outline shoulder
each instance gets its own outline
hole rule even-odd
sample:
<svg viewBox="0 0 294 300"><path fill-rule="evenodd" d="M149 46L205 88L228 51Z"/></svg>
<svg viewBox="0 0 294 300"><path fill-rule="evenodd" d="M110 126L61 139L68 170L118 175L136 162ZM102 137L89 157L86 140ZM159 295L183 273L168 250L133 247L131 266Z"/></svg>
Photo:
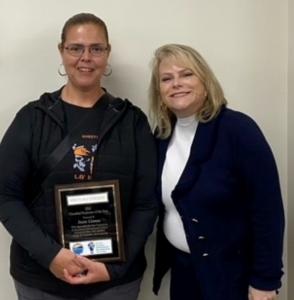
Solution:
<svg viewBox="0 0 294 300"><path fill-rule="evenodd" d="M22 107L16 112L14 120L14 124L16 122L21 122L25 121L26 122L32 119L33 114L35 109L35 105L36 101L32 101L30 102L29 102Z"/></svg>
<svg viewBox="0 0 294 300"><path fill-rule="evenodd" d="M127 98L124 99L119 97L114 97L110 95L110 102L109 100L110 105L113 109L118 111L123 112L127 115L132 115L137 119L142 119L147 120L147 117L145 113L143 112L141 108L140 108Z"/></svg>
<svg viewBox="0 0 294 300"><path fill-rule="evenodd" d="M233 125L238 127L257 126L258 126L254 119L248 115L242 112L227 108L225 108L220 114L221 123L225 126L231 126Z"/></svg>
<svg viewBox="0 0 294 300"><path fill-rule="evenodd" d="M242 112L234 110L227 108L225 108L220 114L218 117L220 122L220 128L221 130L225 130L234 135L239 135L243 136L247 134L261 134L261 130L259 126L253 118L246 114Z"/></svg>
<svg viewBox="0 0 294 300"><path fill-rule="evenodd" d="M128 99L124 100L127 101L129 108L128 108L136 117L146 119L147 121L147 117L146 115L141 108L136 105L135 105L130 101Z"/></svg>
<svg viewBox="0 0 294 300"><path fill-rule="evenodd" d="M39 108L47 109L53 106L58 102L58 98L60 94L60 90L56 90L58 91L50 92L44 92L39 98L28 102L27 104L22 107L18 113L29 113L29 112Z"/></svg>
<svg viewBox="0 0 294 300"><path fill-rule="evenodd" d="M229 109L225 109L220 116L220 123L219 130L220 134L227 137L232 141L233 141L238 148L243 151L249 150L253 152L259 149L266 149L270 148L265 136L259 126L254 119L247 115L241 112Z"/></svg>
<svg viewBox="0 0 294 300"><path fill-rule="evenodd" d="M17 111L13 123L21 124L20 125L25 123L26 125L31 124L31 127L35 127L35 122L38 118L38 116L42 116L58 103L58 97L55 96L58 91L50 93L48 92L44 93L37 99L30 101Z"/></svg>

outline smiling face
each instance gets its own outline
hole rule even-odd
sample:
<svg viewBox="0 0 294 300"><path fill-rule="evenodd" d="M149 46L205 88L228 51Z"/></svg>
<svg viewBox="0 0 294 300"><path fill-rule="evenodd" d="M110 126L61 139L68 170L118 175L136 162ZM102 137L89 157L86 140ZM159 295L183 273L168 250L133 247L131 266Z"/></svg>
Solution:
<svg viewBox="0 0 294 300"><path fill-rule="evenodd" d="M201 109L207 96L207 92L205 87L199 78L194 73L191 69L183 66L174 58L169 58L169 57L162 60L159 66L159 86L161 98L164 103L176 116L181 118L191 116Z"/></svg>
<svg viewBox="0 0 294 300"><path fill-rule="evenodd" d="M96 24L90 23L75 25L69 28L66 33L64 44L60 45L59 48L65 70L68 76L68 81L67 86L80 90L85 90L87 91L99 88L101 79L106 68L109 54L109 50L104 51L100 56L93 55L93 51L89 51L89 47L93 48L93 45L104 48L108 47L108 44L105 33L102 27ZM75 56L71 54L68 47L73 45L81 45L85 47L83 53L79 56Z"/></svg>

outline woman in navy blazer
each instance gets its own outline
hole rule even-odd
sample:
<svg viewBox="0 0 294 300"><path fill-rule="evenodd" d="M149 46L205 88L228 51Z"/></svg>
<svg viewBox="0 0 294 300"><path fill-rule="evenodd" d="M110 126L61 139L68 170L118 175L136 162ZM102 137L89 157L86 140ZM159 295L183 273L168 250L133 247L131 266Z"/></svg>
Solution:
<svg viewBox="0 0 294 300"><path fill-rule="evenodd" d="M281 287L284 216L281 193L277 169L271 149L257 124L245 114L229 109L221 87L210 68L200 54L191 47L175 44L161 46L155 53L150 86L150 108L158 138L159 170L158 197L161 201L160 217L158 223L154 284L154 291L157 295L163 275L171 268L170 299L175 300L181 299L214 300L276 300L276 291Z"/></svg>

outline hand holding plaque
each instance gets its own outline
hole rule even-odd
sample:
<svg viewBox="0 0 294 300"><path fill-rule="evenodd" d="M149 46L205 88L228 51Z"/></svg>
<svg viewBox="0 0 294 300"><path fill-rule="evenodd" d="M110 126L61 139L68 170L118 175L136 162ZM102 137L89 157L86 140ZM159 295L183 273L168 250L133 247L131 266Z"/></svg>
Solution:
<svg viewBox="0 0 294 300"><path fill-rule="evenodd" d="M111 261L125 261L125 256L123 234L123 227L121 213L121 207L119 191L119 184L116 179L111 181L106 181L79 183L75 184L59 185L55 186L55 196L57 219L58 224L60 241L64 247L69 249L75 253L96 260L104 262Z"/></svg>

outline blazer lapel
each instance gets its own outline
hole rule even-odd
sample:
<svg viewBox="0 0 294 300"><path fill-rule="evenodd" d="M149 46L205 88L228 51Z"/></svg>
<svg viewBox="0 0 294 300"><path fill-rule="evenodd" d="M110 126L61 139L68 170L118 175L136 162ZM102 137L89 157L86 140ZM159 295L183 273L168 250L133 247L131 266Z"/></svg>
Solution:
<svg viewBox="0 0 294 300"><path fill-rule="evenodd" d="M210 158L214 149L214 146L217 140L218 131L219 125L220 120L223 113L224 109L222 109L218 116L210 122L204 123L199 123L193 140L191 148L190 155L183 172L172 194L175 196L178 194L182 194L187 191L191 189L192 186L194 186L201 172L201 168L202 164ZM158 150L158 179L157 192L161 197L161 178L163 167L170 138L163 140L158 140L157 144Z"/></svg>
<svg viewBox="0 0 294 300"><path fill-rule="evenodd" d="M215 144L217 140L218 131L219 125L219 121L221 117L221 112L216 119L206 123L199 123L192 143L190 155L183 172L180 178L178 183L175 188L173 194L183 193L186 191L190 190L192 186L194 186L201 172L202 164L210 158L214 149Z"/></svg>

